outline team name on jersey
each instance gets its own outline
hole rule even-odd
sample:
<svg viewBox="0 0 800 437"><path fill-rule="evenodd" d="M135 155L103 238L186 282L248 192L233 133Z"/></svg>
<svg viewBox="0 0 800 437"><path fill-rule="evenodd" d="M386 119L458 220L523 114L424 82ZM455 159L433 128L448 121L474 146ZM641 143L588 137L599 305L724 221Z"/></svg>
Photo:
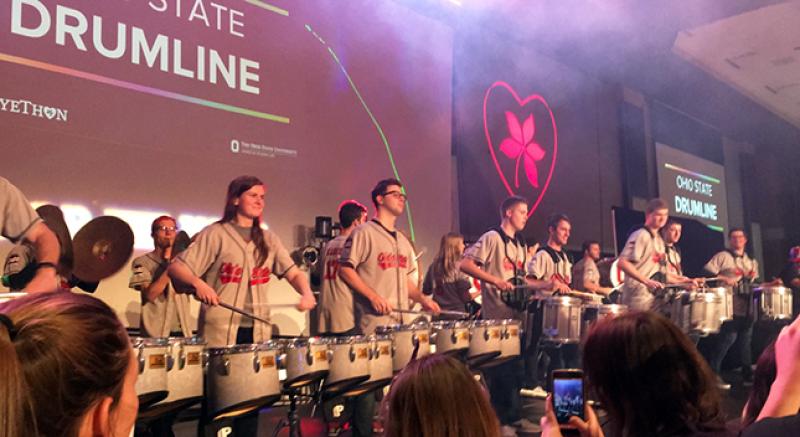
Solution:
<svg viewBox="0 0 800 437"><path fill-rule="evenodd" d="M503 267L505 271L514 271L515 269L514 263L510 260L507 257L503 262ZM517 261L516 269L518 270L522 270L523 269L523 265L521 261Z"/></svg>
<svg viewBox="0 0 800 437"><path fill-rule="evenodd" d="M224 263L220 266L219 273L219 279L222 284L237 283L241 283L243 272L243 268L237 264L231 263ZM271 271L268 267L254 267L251 272L249 285L256 285L269 283Z"/></svg>
<svg viewBox="0 0 800 437"><path fill-rule="evenodd" d="M383 271L390 268L408 268L408 257L389 252L380 252L377 257L378 265Z"/></svg>

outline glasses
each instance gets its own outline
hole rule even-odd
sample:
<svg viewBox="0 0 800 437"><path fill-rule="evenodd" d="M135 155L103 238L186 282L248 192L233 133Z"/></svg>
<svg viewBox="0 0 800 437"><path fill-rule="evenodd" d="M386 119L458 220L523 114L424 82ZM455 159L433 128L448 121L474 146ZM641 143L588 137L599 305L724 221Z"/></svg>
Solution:
<svg viewBox="0 0 800 437"><path fill-rule="evenodd" d="M387 196L395 196L399 198L404 201L408 200L407 199L407 195L399 191L390 191L382 194L382 196L386 197Z"/></svg>
<svg viewBox="0 0 800 437"><path fill-rule="evenodd" d="M165 226L161 225L163 226L157 226L156 229L157 231L168 232L175 232L179 229L177 227L173 226Z"/></svg>

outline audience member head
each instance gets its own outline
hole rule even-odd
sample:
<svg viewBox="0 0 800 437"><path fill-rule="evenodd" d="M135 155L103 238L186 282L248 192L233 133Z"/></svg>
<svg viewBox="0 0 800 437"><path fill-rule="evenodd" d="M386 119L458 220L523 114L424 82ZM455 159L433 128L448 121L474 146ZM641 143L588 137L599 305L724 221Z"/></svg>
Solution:
<svg viewBox="0 0 800 437"><path fill-rule="evenodd" d="M434 354L422 357L408 364L405 368L395 379L383 406L384 433L385 437L500 437L499 422L489 403L487 393L475 380L465 365L453 358L443 354Z"/></svg>
<svg viewBox="0 0 800 437"><path fill-rule="evenodd" d="M771 342L764 350L757 361L755 370L753 374L753 385L743 411L742 426L746 427L756 421L767 399L771 387L776 377L777 372L775 350L775 342Z"/></svg>
<svg viewBox="0 0 800 437"><path fill-rule="evenodd" d="M585 340L583 360L588 385L607 409L616 434L623 437L640 436L680 435L698 431L712 431L724 428L719 392L716 387L714 374L688 337L669 320L653 312L633 312L596 323Z"/></svg>
<svg viewBox="0 0 800 437"><path fill-rule="evenodd" d="M127 333L111 308L92 296L62 292L38 293L0 304L0 421L0 433L6 437L30 436L67 437L101 436L128 437L134 424L138 408L138 399L134 388L138 370Z"/></svg>

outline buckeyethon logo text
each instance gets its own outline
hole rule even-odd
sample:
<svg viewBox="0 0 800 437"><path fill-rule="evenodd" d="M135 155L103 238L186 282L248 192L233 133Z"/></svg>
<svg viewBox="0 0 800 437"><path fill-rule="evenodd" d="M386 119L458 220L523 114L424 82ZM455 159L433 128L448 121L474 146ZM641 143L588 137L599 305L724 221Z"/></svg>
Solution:
<svg viewBox="0 0 800 437"><path fill-rule="evenodd" d="M0 112L8 112L13 113L50 120L62 122L67 122L68 116L68 110L64 109L37 103L24 99L16 99L0 97Z"/></svg>

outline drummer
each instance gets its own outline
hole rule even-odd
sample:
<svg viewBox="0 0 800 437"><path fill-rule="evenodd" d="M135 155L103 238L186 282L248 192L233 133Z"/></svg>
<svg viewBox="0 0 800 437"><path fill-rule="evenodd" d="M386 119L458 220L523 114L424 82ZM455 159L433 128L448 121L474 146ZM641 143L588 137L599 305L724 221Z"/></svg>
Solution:
<svg viewBox="0 0 800 437"><path fill-rule="evenodd" d="M573 265L572 272L572 288L579 291L589 292L608 297L614 290L609 287L604 287L600 285L600 272L596 264L600 259L601 250L599 242L594 240L587 240L582 243L583 258Z"/></svg>
<svg viewBox="0 0 800 437"><path fill-rule="evenodd" d="M175 336L192 337L192 331L189 319L189 296L183 293L176 293L169 276L166 272L171 257L177 230L177 223L175 219L169 216L160 216L153 221L151 227L151 236L154 242L154 250L134 259L132 263L132 275L129 282L129 287L140 292L141 304L140 330L142 337L164 337Z"/></svg>
<svg viewBox="0 0 800 437"><path fill-rule="evenodd" d="M287 250L275 233L261 228L261 218L264 208L265 184L255 176L240 176L229 183L223 217L205 228L196 236L193 243L170 263L167 271L171 279L183 282L194 288L197 300L203 301L198 322L198 333L205 338L209 347L218 348L236 344L262 343L272 337L272 325L251 320L217 305L221 302L240 308L261 318L269 319L268 290L273 274L288 281L301 296L297 308L302 311L311 310L316 303L305 274L295 265ZM234 426L236 435L257 435L258 417L256 412L235 420Z"/></svg>
<svg viewBox="0 0 800 437"><path fill-rule="evenodd" d="M800 246L794 246L789 251L788 259L780 277L785 285L791 288L793 296L793 317L797 316L800 312Z"/></svg>
<svg viewBox="0 0 800 437"><path fill-rule="evenodd" d="M570 287L571 282L572 264L571 257L564 250L571 233L571 221L564 213L551 214L547 221L548 239L546 245L537 252L527 265L527 274L530 278L551 282L552 286L541 291L544 295L567 294L572 291ZM579 344L564 344L557 348L548 350L551 360L549 370L560 368L580 368ZM538 372L539 364L537 360L538 353L527 355L528 366L527 373Z"/></svg>
<svg viewBox="0 0 800 437"><path fill-rule="evenodd" d="M666 278L666 258L664 242L658 231L665 225L668 218L668 206L666 202L657 198L649 201L645 213L645 221L644 226L630 234L619 257L619 267L625 274L625 279L621 289L622 295L622 302L632 310L650 310L654 308L656 299L656 293L663 289Z"/></svg>
<svg viewBox="0 0 800 437"><path fill-rule="evenodd" d="M355 229L367 220L367 207L354 200L343 201L338 210L338 214L341 231L336 237L327 242L322 252L321 264L323 269L320 296L318 331L323 335L335 336L348 335L355 335L355 324L353 310L353 295L351 290L338 274L340 257L347 239Z"/></svg>
<svg viewBox="0 0 800 437"><path fill-rule="evenodd" d="M527 313L512 307L502 299L502 292L515 290L512 281L526 283L533 288L549 289L554 285L548 281L541 281L525 278L525 271L527 248L519 233L524 229L528 219L528 204L525 198L518 196L513 196L504 200L500 208L501 226L489 230L466 250L460 264L461 271L479 280L482 297L482 318L487 319L515 319L527 322ZM533 424L521 418L521 413L519 392L525 375L523 363L519 360L514 360L507 363L499 365L486 371L490 393L491 402L504 428L515 425L536 428ZM527 343L537 343L527 339Z"/></svg>
<svg viewBox="0 0 800 437"><path fill-rule="evenodd" d="M58 288L57 264L59 260L60 248L57 237L43 222L20 190L4 178L0 177L0 234L14 243L23 242L29 243L34 248L35 258L38 262L35 267L35 274L32 280L24 287L23 291L50 291Z"/></svg>
<svg viewBox="0 0 800 437"><path fill-rule="evenodd" d="M740 345L739 356L742 372L742 377L745 383L752 383L752 370L751 343L754 321L750 304L752 294L751 285L758 277L758 262L750 257L746 252L747 236L742 228L732 228L728 233L728 247L714 255L703 268L710 277L718 276L724 284L734 289L733 296L733 320L723 324L719 334L713 339L708 361L714 371L720 375L722 361L738 336ZM731 386L720 378L720 386L727 389Z"/></svg>
<svg viewBox="0 0 800 437"><path fill-rule="evenodd" d="M353 291L353 309L356 332L363 335L373 334L378 326L401 323L405 320L399 313L392 313L394 309L405 310L409 308L409 299L420 303L424 309L437 314L441 309L433 300L423 295L413 279L414 267L414 252L409 240L396 227L397 218L404 213L407 197L401 182L396 179L386 179L378 182L372 191L371 197L376 210L375 218L354 229L346 241L340 257L339 276ZM353 415L353 436L371 436L375 406L374 392L357 397Z"/></svg>
<svg viewBox="0 0 800 437"><path fill-rule="evenodd" d="M686 284L688 288L693 288L698 285L698 281L683 275L682 262L680 249L677 245L682 235L682 224L676 220L672 219L668 219L667 224L659 231L664 242L666 259L666 271L667 283L674 284Z"/></svg>

